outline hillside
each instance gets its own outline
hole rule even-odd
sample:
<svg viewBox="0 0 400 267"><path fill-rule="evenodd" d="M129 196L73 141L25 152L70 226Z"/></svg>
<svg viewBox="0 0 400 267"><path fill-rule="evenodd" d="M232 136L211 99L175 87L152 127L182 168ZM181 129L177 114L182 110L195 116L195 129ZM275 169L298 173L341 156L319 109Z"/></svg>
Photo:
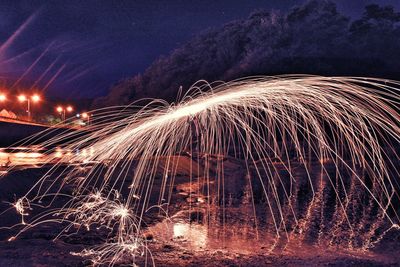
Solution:
<svg viewBox="0 0 400 267"><path fill-rule="evenodd" d="M400 14L391 7L381 7L377 5L367 5L361 18L352 20L339 12L334 3L327 1L310 1L301 6L293 8L286 13L274 11L257 11L244 20L233 21L219 28L209 30L197 36L181 47L155 61L144 73L125 79L111 88L109 94L105 97L97 99L94 103L96 107L112 105L128 104L134 100L146 97L152 97L175 100L180 85L185 91L195 82L201 78L209 81L222 80L230 80L245 76L303 73L325 75L337 75L370 76L396 79L400 78L400 54L397 49L400 45Z"/></svg>

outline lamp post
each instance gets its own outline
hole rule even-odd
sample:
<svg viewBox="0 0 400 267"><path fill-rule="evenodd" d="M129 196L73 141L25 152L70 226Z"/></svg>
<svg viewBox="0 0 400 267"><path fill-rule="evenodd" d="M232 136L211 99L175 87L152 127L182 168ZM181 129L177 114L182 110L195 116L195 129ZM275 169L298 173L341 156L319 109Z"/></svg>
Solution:
<svg viewBox="0 0 400 267"><path fill-rule="evenodd" d="M23 94L22 94L18 96L18 99L21 103L26 102L27 102L27 107L26 111L28 115L28 120L31 121L31 101L35 103L39 102L41 99L39 95L35 94L30 97L27 97Z"/></svg>
<svg viewBox="0 0 400 267"><path fill-rule="evenodd" d="M82 118L87 120L87 125L91 124L90 123L90 114L86 112L85 112L81 114Z"/></svg>
<svg viewBox="0 0 400 267"><path fill-rule="evenodd" d="M61 120L64 121L65 113L65 111L63 107L59 106L56 108L56 110L59 114L60 112L61 118Z"/></svg>
<svg viewBox="0 0 400 267"><path fill-rule="evenodd" d="M69 105L65 108L61 106L58 106L56 109L56 110L61 116L63 124L64 123L66 119L66 112L70 113L71 112L73 111L73 107Z"/></svg>
<svg viewBox="0 0 400 267"><path fill-rule="evenodd" d="M0 102L5 102L7 99L6 95L4 93L0 93Z"/></svg>

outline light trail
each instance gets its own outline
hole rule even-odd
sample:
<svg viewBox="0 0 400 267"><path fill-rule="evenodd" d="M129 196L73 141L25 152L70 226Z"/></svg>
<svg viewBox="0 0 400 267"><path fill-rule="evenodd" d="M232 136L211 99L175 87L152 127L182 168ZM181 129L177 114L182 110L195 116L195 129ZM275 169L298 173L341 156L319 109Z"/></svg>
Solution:
<svg viewBox="0 0 400 267"><path fill-rule="evenodd" d="M21 33L25 31L28 26L35 20L38 15L40 11L41 10L39 10L28 17L12 34L5 42L0 45L0 57L1 57L5 54L7 50L12 44L21 34Z"/></svg>
<svg viewBox="0 0 400 267"><path fill-rule="evenodd" d="M214 86L204 82L196 83L179 103L170 105L160 100L154 100L142 108L126 107L117 114L105 109L85 131L57 136L41 145L49 147L62 142L66 152L87 149L92 153L78 153L68 156L69 162L82 163L65 169L61 162L46 173L28 193L15 204L16 211L22 216L24 227L12 240L33 227L49 221L68 224L60 236L69 235L72 229L82 230L105 229L109 232L105 244L86 249L80 255L91 258L94 265L113 265L127 259L134 265L136 258L149 254L143 234L144 219L150 207L168 206L164 210L167 214L177 177L184 176L190 185L190 199L195 198L209 213L216 209L225 211L230 185L236 182L234 173L230 172L232 162L236 162L243 173L238 179L249 188L252 212L256 222L262 208L269 226L264 230L274 234L276 242L271 246L271 251L283 241L299 240L306 243L311 237L316 243L355 249L366 249L379 242L387 231L399 228L399 185L398 178L400 129L399 100L399 82L368 78L305 76L276 76L247 78ZM47 211L31 218L25 212L48 195L53 199L44 206L50 207L61 195L65 198L64 187L73 185L73 191L68 202L60 208ZM311 235L314 225L318 225L318 235ZM309 189L311 197L301 200L307 196L304 189Z"/></svg>

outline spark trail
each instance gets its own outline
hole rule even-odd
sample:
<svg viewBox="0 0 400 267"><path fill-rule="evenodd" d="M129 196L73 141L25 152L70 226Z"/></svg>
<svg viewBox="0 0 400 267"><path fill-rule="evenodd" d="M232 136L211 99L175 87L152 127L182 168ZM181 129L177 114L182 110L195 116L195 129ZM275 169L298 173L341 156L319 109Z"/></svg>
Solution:
<svg viewBox="0 0 400 267"><path fill-rule="evenodd" d="M143 236L147 214L158 208L166 213L173 210L174 189L184 179L189 187L189 200L196 199L197 203L189 205L188 210L204 209L208 222L213 216L222 225L228 222L228 213L237 198L246 206L257 232L269 233L271 249L283 248L291 242L303 242L356 249L367 249L378 243L389 230L398 229L399 195L398 151L400 134L399 93L399 82L368 78L303 76L248 77L228 83L210 84L204 81L197 82L178 103L169 104L159 100L153 100L143 107L131 106L98 111L97 120L86 130L58 136L41 144L47 147L53 147L61 143L66 151L86 150L91 153L70 154L68 162L77 164L66 167L63 161L51 168L24 197L14 205L23 219L23 227L14 239L24 232L43 223L58 222L65 227L58 237L93 229L107 232L107 241L103 244L84 250L79 255L90 257L94 265L106 264L112 265L128 259L134 263L136 258L150 254ZM48 204L40 204L41 214L29 216L26 209L33 209L46 199ZM49 209L60 197L69 198L62 206ZM74 188L71 194L64 193L66 187ZM237 194L244 187L247 194Z"/></svg>

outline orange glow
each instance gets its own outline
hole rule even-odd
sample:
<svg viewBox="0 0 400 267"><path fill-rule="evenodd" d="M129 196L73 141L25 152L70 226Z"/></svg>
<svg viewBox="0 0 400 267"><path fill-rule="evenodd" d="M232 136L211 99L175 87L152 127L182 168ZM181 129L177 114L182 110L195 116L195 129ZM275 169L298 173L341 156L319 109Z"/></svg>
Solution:
<svg viewBox="0 0 400 267"><path fill-rule="evenodd" d="M39 95L36 94L32 96L32 101L37 102L39 102L41 99Z"/></svg>
<svg viewBox="0 0 400 267"><path fill-rule="evenodd" d="M82 118L88 118L89 114L88 116L88 113L84 112L86 113L83 113L81 114Z"/></svg>
<svg viewBox="0 0 400 267"><path fill-rule="evenodd" d="M400 112L397 107L400 102L400 82L382 79L347 77L326 77L296 74L288 75L247 78L225 83L208 83L202 80L189 88L187 93L171 104L157 99L122 107L80 113L89 126L80 128L84 123L76 119L73 105L63 101L55 106L61 121L54 136L35 135L24 143L29 147L32 142L44 151L46 163L55 164L41 171L26 193L16 200L13 213L21 219L13 233L20 238L37 225L55 227L56 236L80 235L98 235L102 239L94 246L80 249L72 255L83 257L95 265L116 265L120 262L135 265L136 255L141 261L152 263L151 250L172 242L190 253L201 254L205 251L229 252L229 255L273 252L279 254L291 250L323 245L334 246L345 252L364 251L373 246L383 239L390 241L400 227L398 173L400 129ZM141 224L149 217L152 221L155 213L160 214L154 224L144 228ZM155 246L148 243L147 232L157 238ZM67 191L71 193L64 204L56 204L66 196ZM28 211L33 213L24 224L24 216ZM168 207L174 207L175 215L168 214ZM55 208L45 202L56 200ZM58 144L63 147L56 150L51 149ZM6 155L5 162L12 162Z"/></svg>
<svg viewBox="0 0 400 267"><path fill-rule="evenodd" d="M4 102L6 99L6 95L4 94L0 94L0 102Z"/></svg>
<svg viewBox="0 0 400 267"><path fill-rule="evenodd" d="M25 102L27 99L28 98L24 95L20 95L19 94L18 99L20 102Z"/></svg>

